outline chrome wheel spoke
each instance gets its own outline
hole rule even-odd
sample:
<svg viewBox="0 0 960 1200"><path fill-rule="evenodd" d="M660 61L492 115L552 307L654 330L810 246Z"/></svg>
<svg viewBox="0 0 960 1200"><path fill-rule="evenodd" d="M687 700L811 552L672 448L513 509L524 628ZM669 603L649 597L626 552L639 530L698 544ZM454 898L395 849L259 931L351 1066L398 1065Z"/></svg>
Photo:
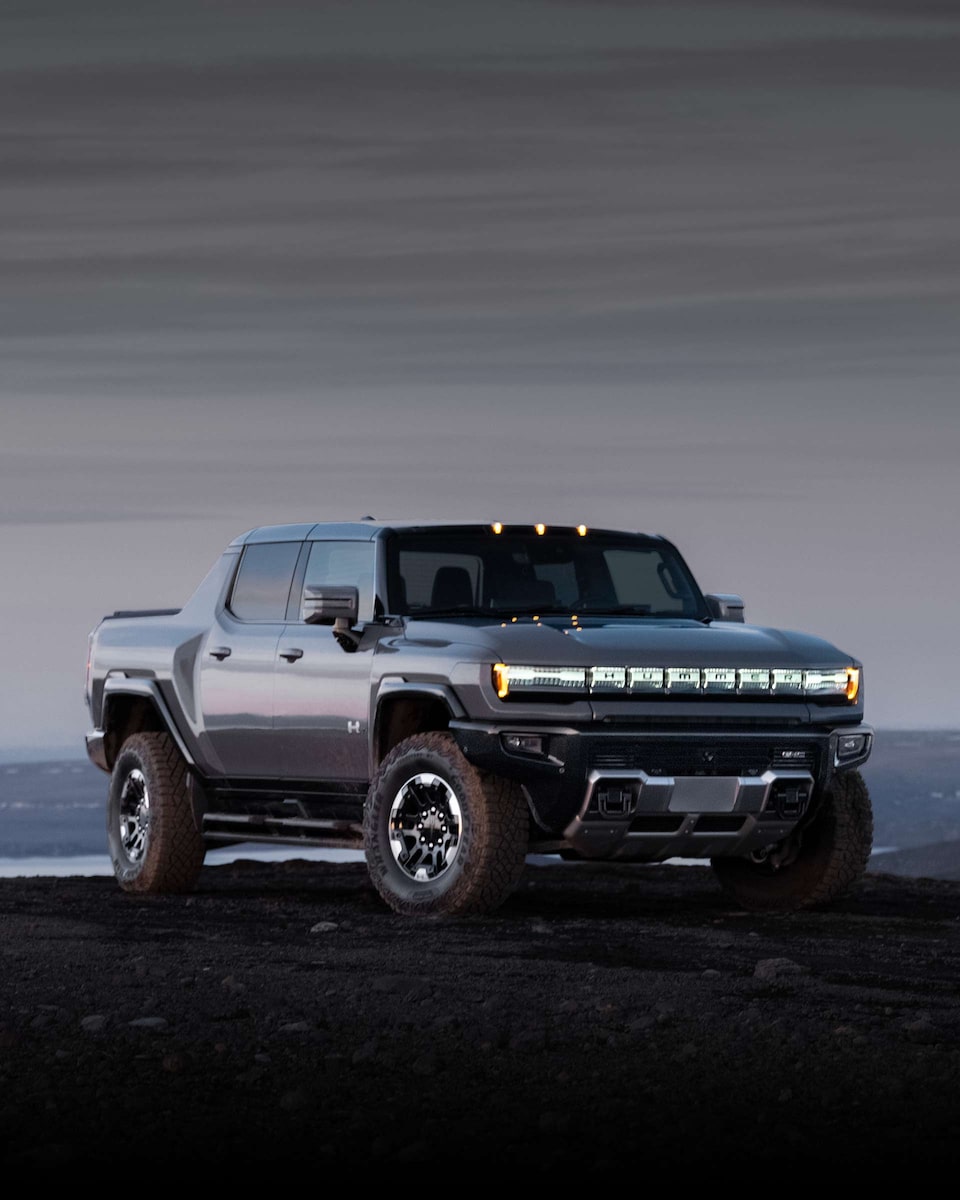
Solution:
<svg viewBox="0 0 960 1200"><path fill-rule="evenodd" d="M126 856L132 862L138 862L145 852L150 820L149 796L145 778L141 770L134 768L127 774L122 786L119 804L119 831L121 845Z"/></svg>
<svg viewBox="0 0 960 1200"><path fill-rule="evenodd" d="M427 772L409 778L397 792L391 806L388 822L390 846L395 860L406 875L417 882L431 882L448 870L458 853L462 826L462 813L459 801L452 787L441 776Z"/></svg>

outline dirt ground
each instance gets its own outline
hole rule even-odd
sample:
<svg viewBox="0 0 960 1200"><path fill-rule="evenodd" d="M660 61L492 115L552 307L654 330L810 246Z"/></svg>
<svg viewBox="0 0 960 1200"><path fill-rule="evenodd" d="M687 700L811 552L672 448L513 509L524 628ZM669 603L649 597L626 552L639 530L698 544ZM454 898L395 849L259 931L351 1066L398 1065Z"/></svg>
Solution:
<svg viewBox="0 0 960 1200"><path fill-rule="evenodd" d="M425 1186L459 1166L496 1171L517 1163L543 1169L694 1167L727 1173L832 1162L884 1171L960 1161L960 884L871 875L851 899L827 913L758 917L732 908L705 867L529 866L516 896L494 918L417 921L397 918L381 907L360 866L298 862L207 867L193 896L137 899L121 894L111 879L0 880L0 1162L38 1167L144 1161L145 1146L166 1163L305 1161L381 1165Z"/></svg>

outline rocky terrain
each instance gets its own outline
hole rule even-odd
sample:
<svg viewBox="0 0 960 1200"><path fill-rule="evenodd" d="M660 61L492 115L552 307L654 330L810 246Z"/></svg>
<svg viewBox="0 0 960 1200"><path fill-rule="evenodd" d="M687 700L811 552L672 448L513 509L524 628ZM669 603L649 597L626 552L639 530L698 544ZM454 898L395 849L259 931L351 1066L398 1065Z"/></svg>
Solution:
<svg viewBox="0 0 960 1200"><path fill-rule="evenodd" d="M731 907L706 868L530 865L517 895L493 918L405 921L381 908L361 866L296 862L206 867L194 896L133 899L107 879L0 880L0 1162L38 1167L153 1161L382 1163L409 1179L440 1179L456 1164L596 1169L621 1163L734 1170L835 1161L877 1170L957 1161L960 1078L960 884L872 875L851 899L829 912L760 918Z"/></svg>

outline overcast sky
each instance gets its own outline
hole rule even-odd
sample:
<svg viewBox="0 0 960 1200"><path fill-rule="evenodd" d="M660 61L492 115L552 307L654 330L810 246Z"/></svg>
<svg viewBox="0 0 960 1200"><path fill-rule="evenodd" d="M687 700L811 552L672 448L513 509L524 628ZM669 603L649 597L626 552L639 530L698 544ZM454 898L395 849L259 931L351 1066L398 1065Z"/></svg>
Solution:
<svg viewBox="0 0 960 1200"><path fill-rule="evenodd" d="M390 515L569 521L662 531L680 544L705 589L743 591L749 620L819 633L865 661L868 717L881 726L960 726L956 617L960 583L960 154L960 17L954 4L902 0L683 4L545 0L345 0L335 3L33 1L3 5L0 39L0 748L80 745L85 634L105 610L182 602L230 537L256 524Z"/></svg>

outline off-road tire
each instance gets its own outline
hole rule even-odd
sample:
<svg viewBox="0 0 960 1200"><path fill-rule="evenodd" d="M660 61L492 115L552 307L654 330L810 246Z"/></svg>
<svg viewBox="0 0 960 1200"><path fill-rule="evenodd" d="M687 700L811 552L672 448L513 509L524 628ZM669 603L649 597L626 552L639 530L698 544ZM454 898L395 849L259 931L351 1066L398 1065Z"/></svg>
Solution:
<svg viewBox="0 0 960 1200"><path fill-rule="evenodd" d="M827 905L845 895L862 878L872 851L873 819L868 790L859 772L847 771L836 776L809 821L798 826L799 850L794 860L778 868L743 858L714 858L711 863L721 884L744 908L755 911L790 911Z"/></svg>
<svg viewBox="0 0 960 1200"><path fill-rule="evenodd" d="M499 907L514 889L522 873L529 839L529 811L519 784L480 772L469 763L450 734L436 732L414 735L401 742L386 756L371 784L364 808L364 834L368 872L378 893L393 910L404 915L447 916L487 913ZM458 853L435 879L417 881L404 872L391 849L389 831L391 807L406 782L422 772L439 776L456 796L462 816Z"/></svg>
<svg viewBox="0 0 960 1200"><path fill-rule="evenodd" d="M130 736L123 745L112 770L107 809L107 830L110 855L117 880L123 890L134 893L177 893L191 890L202 866L205 850L203 839L196 825L189 794L187 765L170 735L162 732L144 732ZM125 788L133 777L138 782L138 772L149 798L149 811L141 846L136 854L125 847L121 829L121 813Z"/></svg>

